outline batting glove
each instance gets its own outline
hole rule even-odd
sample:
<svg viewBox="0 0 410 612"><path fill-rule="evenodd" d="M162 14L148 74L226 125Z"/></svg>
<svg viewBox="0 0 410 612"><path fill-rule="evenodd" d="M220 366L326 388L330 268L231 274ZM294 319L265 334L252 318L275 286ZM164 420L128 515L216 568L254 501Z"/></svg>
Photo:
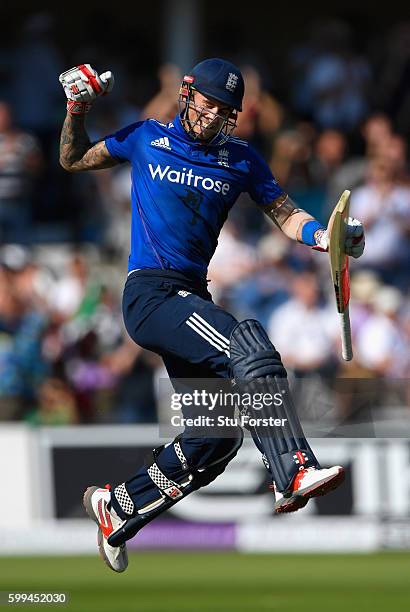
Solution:
<svg viewBox="0 0 410 612"><path fill-rule="evenodd" d="M97 97L109 93L112 89L114 85L114 77L112 73L108 71L100 75L88 64L83 64L72 68L60 74L59 80L63 87L67 98L67 110L69 113L79 115L87 113L90 109L92 104Z"/></svg>
<svg viewBox="0 0 410 612"><path fill-rule="evenodd" d="M355 218L349 217L346 225L345 242L345 253L349 256L356 258L359 258L363 253L365 245L364 229L362 223ZM315 232L315 238L317 245L314 249L324 251L328 251L329 239L328 231L320 229Z"/></svg>
<svg viewBox="0 0 410 612"><path fill-rule="evenodd" d="M363 253L365 245L364 229L362 223L358 220L349 216L348 221L346 228L345 241L345 250L346 254L355 258L359 258Z"/></svg>

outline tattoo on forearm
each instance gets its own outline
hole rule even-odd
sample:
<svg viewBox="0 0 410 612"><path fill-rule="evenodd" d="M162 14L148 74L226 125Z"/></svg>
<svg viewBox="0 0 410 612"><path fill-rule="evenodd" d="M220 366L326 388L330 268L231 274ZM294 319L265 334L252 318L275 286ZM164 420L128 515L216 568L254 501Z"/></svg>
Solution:
<svg viewBox="0 0 410 612"><path fill-rule="evenodd" d="M112 167L118 163L115 159L110 156L104 142L102 141L92 145L87 134L84 123L84 116L81 115L77 116L67 113L62 129L60 141L60 163L66 170L75 171L81 171L95 169L100 169Z"/></svg>
<svg viewBox="0 0 410 612"><path fill-rule="evenodd" d="M279 228L282 228L283 226L290 217L300 211L291 199L287 194L283 194L276 199L270 206L264 208L265 213L270 217Z"/></svg>
<svg viewBox="0 0 410 612"><path fill-rule="evenodd" d="M85 129L84 120L83 116L74 117L74 116L68 113L63 125L60 141L60 160L63 166L71 167L76 162L80 161L84 155L91 146L91 144Z"/></svg>

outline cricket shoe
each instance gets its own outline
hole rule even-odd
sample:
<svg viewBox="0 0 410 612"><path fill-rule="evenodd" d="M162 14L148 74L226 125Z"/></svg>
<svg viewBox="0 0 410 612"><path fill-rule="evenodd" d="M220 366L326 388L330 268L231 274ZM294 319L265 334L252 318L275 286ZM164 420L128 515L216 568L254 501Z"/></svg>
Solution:
<svg viewBox="0 0 410 612"><path fill-rule="evenodd" d="M319 469L313 467L301 469L296 475L288 491L284 494L276 490L275 482L271 487L275 494L275 513L287 513L294 512L304 507L311 497L322 496L335 489L344 481L345 475L344 467L339 466L334 466L330 468Z"/></svg>
<svg viewBox="0 0 410 612"><path fill-rule="evenodd" d="M118 547L113 547L109 545L107 541L111 534L121 528L126 521L122 520L112 508L109 510L107 506L111 499L110 486L106 484L105 488L100 488L96 486L88 487L84 494L83 501L84 506L89 517L97 523L98 527L97 540L100 554L106 564L115 572L124 572L128 565L128 557L125 543Z"/></svg>

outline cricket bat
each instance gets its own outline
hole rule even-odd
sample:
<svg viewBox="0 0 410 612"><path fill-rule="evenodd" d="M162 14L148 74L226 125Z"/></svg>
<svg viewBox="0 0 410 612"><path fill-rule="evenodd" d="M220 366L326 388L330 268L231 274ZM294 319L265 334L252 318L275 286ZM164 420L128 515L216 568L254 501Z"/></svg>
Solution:
<svg viewBox="0 0 410 612"><path fill-rule="evenodd" d="M342 356L345 361L350 361L353 356L349 312L350 284L348 262L348 257L344 250L346 226L349 213L349 204L350 190L345 190L342 194L336 206L333 211L328 224L329 247L328 249L330 260L331 275L334 286L337 308L340 317L341 329L342 351Z"/></svg>

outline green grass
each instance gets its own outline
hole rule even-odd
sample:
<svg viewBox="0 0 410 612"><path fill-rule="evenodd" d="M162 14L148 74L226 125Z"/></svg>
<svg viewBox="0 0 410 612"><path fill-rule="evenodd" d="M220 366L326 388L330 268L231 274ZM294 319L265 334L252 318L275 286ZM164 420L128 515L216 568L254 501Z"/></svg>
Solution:
<svg viewBox="0 0 410 612"><path fill-rule="evenodd" d="M98 557L68 557L0 558L0 591L68 592L71 601L66 605L40 605L43 610L66 610L82 612L261 612L268 610L287 612L352 612L368 610L372 612L403 611L410 610L410 552L397 552L363 555L245 555L234 553L131 553L129 569L123 574L115 574L108 569ZM32 604L19 609L39 608Z"/></svg>

